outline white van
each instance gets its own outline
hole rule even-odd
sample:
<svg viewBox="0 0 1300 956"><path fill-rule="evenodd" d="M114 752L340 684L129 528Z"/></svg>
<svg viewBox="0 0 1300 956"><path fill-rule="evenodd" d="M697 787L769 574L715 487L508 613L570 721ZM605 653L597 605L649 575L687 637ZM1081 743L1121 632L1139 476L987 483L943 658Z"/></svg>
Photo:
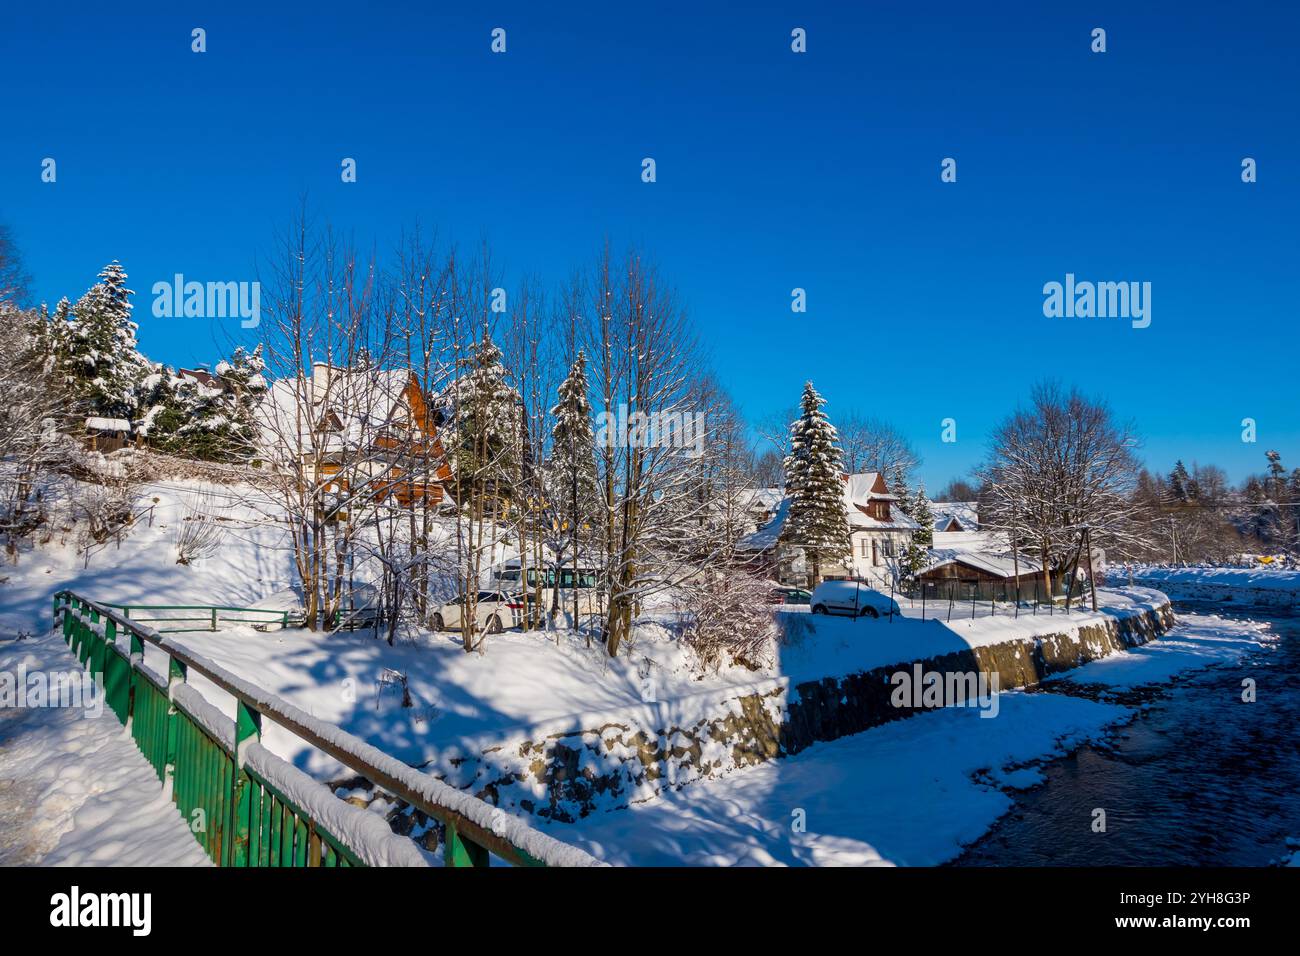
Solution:
<svg viewBox="0 0 1300 956"><path fill-rule="evenodd" d="M552 568L542 569L528 567L526 575L526 589L530 595L537 593L537 584L542 581L540 592L544 609L548 613L558 599L559 611L573 613L575 590L575 572L570 565L557 569ZM604 607L603 592L599 585L599 569L579 565L576 574L578 614L587 615L600 613ZM518 559L512 559L502 567L493 571L490 577L492 587L515 592L522 591L521 581L523 577Z"/></svg>
<svg viewBox="0 0 1300 956"><path fill-rule="evenodd" d="M821 614L876 618L882 615L900 615L899 604L887 595L857 580L825 580L815 588L810 599L812 614Z"/></svg>

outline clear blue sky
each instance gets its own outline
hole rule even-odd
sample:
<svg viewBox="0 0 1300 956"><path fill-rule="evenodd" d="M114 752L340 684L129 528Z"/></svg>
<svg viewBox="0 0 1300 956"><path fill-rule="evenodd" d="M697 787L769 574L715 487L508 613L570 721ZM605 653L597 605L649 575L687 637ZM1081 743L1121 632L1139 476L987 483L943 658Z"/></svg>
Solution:
<svg viewBox="0 0 1300 956"><path fill-rule="evenodd" d="M1223 464L1235 480L1262 468L1267 447L1300 466L1300 400L1295 383L1300 234L1299 15L1296 4L1097 3L949 4L530 4L510 4L140 4L7 4L0 33L0 215L22 248L38 299L77 298L108 259L121 258L132 278L144 351L174 365L210 361L228 332L198 320L152 318L149 286L178 272L199 281L248 279L305 192L316 213L382 249L416 221L467 244L486 236L506 269L558 280L590 260L603 238L644 245L679 288L723 380L752 418L793 403L809 377L828 398L831 417L853 408L893 421L925 457L921 475L932 489L980 459L989 429L1045 374L1102 395L1145 436L1144 456L1162 470L1176 457ZM1082 279L1152 282L1152 326L1138 331L1122 320L1045 319L1041 286L1070 272ZM339 181L343 156L358 159L358 183ZM807 28L808 54L790 52L790 30ZM1258 420L1259 444L1241 443L1242 418ZM492 55L489 32L505 27L509 52ZM658 183L640 182L642 157L657 159ZM190 52L190 30L207 29L208 53ZM807 314L789 311L794 286L808 290ZM58 160L58 183L40 182L42 158ZM942 158L958 160L958 182L940 183ZM958 442L940 443L940 421L957 419ZM1090 52L1092 28L1107 29L1107 53ZM1239 164L1257 159L1259 182L1242 184Z"/></svg>

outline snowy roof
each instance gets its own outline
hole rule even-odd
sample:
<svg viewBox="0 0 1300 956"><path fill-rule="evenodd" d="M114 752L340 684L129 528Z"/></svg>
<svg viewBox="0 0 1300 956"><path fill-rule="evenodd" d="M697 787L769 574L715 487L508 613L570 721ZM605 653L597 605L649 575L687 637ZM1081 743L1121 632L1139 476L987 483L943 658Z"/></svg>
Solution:
<svg viewBox="0 0 1300 956"><path fill-rule="evenodd" d="M924 574L949 564L960 564L998 577L1007 578L1014 577L1017 569L1016 561L1010 553L996 554L988 552L953 549L932 549L930 553L932 561L917 573ZM1018 570L1021 575L1032 574L1042 569L1038 564L1022 555L1019 559Z"/></svg>
<svg viewBox="0 0 1300 956"><path fill-rule="evenodd" d="M279 380L273 383L258 409L264 445L271 448L279 447L298 430L299 449L303 452L316 449L335 451L356 447L374 437L387 425L405 420L403 396L414 374L408 369L354 371L317 363L310 378ZM319 427L324 420L332 423L327 430Z"/></svg>
<svg viewBox="0 0 1300 956"><path fill-rule="evenodd" d="M741 539L737 546L740 551L765 551L775 546L787 516L791 501L790 497L783 497L777 505L774 517L763 527Z"/></svg>
<svg viewBox="0 0 1300 956"><path fill-rule="evenodd" d="M903 513L896 505L897 497L891 494L873 490L879 479L878 473L863 473L845 476L844 503L851 531L888 530L916 530L919 524ZM789 509L790 499L782 495L773 518L768 524L742 539L738 545L742 551L764 551L776 545ZM873 501L891 501L891 520L883 521L872 517L861 509ZM761 489L762 492L779 492L775 489Z"/></svg>
<svg viewBox="0 0 1300 956"><path fill-rule="evenodd" d="M94 430L115 432L116 431L128 432L132 429L130 423L127 419L96 417L92 416L85 419L85 428Z"/></svg>
<svg viewBox="0 0 1300 956"><path fill-rule="evenodd" d="M854 530L916 530L920 525L895 506L891 507L891 518L886 522L873 517L864 511L865 506L854 503L849 503L848 516L850 528Z"/></svg>
<svg viewBox="0 0 1300 956"><path fill-rule="evenodd" d="M874 472L849 474L845 476L846 490L846 497L852 500L865 503L871 500L885 500L894 501L898 498L887 491L882 492L874 489L877 484L884 485L879 473Z"/></svg>
<svg viewBox="0 0 1300 956"><path fill-rule="evenodd" d="M959 524L961 528L954 528L953 531L975 531L978 527L978 502L931 502L931 509L934 516L934 526L937 532L945 529L954 518Z"/></svg>
<svg viewBox="0 0 1300 956"><path fill-rule="evenodd" d="M755 509L764 508L770 511L776 511L784 497L784 491L779 488L756 488L739 493L737 497L744 507Z"/></svg>
<svg viewBox="0 0 1300 956"><path fill-rule="evenodd" d="M885 486L880 474L876 472L847 475L845 482L845 502L850 528L854 530L914 530L920 525L902 512L897 505L897 496L879 489ZM866 510L868 504L881 501L890 502L890 521L883 521L872 517Z"/></svg>
<svg viewBox="0 0 1300 956"><path fill-rule="evenodd" d="M1004 553L1010 549L1006 533L991 530L975 531L947 532L936 530L933 535L932 547L936 549L950 549L968 551L982 551L992 553Z"/></svg>

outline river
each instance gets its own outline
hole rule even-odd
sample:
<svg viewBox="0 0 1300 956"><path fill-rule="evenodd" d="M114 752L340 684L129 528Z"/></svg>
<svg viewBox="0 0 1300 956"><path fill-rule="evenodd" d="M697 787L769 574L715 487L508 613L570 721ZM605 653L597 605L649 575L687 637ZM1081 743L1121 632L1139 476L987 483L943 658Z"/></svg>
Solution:
<svg viewBox="0 0 1300 956"><path fill-rule="evenodd" d="M1045 784L1017 795L1016 806L984 837L969 847L953 866L1093 866L1264 866L1287 854L1286 838L1300 836L1300 618L1276 616L1277 612L1226 611L1223 606L1174 602L1180 608L1269 623L1278 640L1238 663L1202 669L1140 695L1149 705L1134 721L1117 729L1110 739L1089 744L1044 768ZM1256 679L1257 701L1242 703L1242 679ZM1093 833L1093 809L1106 810L1106 833Z"/></svg>

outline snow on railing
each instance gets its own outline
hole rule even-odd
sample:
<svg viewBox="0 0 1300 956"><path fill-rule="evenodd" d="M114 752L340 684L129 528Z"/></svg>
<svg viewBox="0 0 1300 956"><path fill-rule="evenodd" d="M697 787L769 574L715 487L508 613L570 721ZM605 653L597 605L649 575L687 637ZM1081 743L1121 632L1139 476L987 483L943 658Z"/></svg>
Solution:
<svg viewBox="0 0 1300 956"><path fill-rule="evenodd" d="M104 674L106 703L128 728L205 850L218 865L267 866L424 865L428 860L409 838L395 835L376 814L341 801L327 788L260 745L261 719L269 719L380 787L444 824L443 861L448 866L484 866L492 854L513 865L572 866L602 865L588 853L539 832L504 811L413 768L331 724L319 720L299 708L106 605L92 602L67 590L55 594L54 619L74 653L95 673ZM237 712L233 721L184 682L191 668L235 699ZM143 665L146 642L168 655L167 681ZM118 632L129 634L129 654L115 645Z"/></svg>

